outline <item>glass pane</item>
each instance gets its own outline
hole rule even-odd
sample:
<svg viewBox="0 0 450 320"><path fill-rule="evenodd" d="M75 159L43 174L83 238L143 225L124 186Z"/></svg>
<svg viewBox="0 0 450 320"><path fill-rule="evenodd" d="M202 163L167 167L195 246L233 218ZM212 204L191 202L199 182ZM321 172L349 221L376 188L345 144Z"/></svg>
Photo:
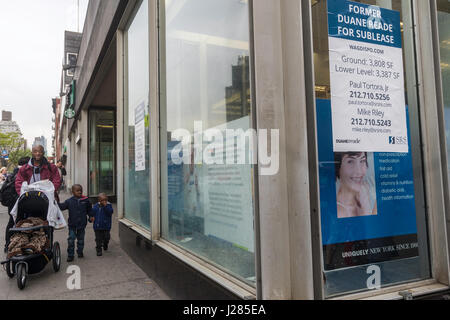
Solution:
<svg viewBox="0 0 450 320"><path fill-rule="evenodd" d="M245 132L252 127L250 107L249 36L248 1L219 0L215 1L205 0L189 1L174 0L165 2L161 19L165 28L160 34L162 51L161 86L163 94L161 98L161 137L168 139L161 141L162 156L162 236L167 239L248 282L254 284L255 270L253 212L254 208L253 187L253 168L252 164L236 164L234 156L229 163L223 146L228 142L227 148L238 157L248 148L235 143L234 138L225 138L226 130L239 129ZM208 133L215 133L215 138L208 138ZM205 161L207 157L213 158L214 162Z"/></svg>
<svg viewBox="0 0 450 320"><path fill-rule="evenodd" d="M150 229L150 190L149 185L150 179L149 142L149 72L148 22L148 1L143 1L130 25L127 29L124 37L125 45L125 72L126 76L125 83L125 107L124 140L125 144L124 167L125 187L124 191L125 199L124 208L126 218L146 228Z"/></svg>
<svg viewBox="0 0 450 320"><path fill-rule="evenodd" d="M356 2L332 0L312 0L316 101L322 241L324 268L324 290L327 297L372 289L376 289L430 277L420 145L418 111L413 44L411 2L399 0L360 1ZM345 139L343 132L350 132Z"/></svg>
<svg viewBox="0 0 450 320"><path fill-rule="evenodd" d="M437 0L438 8L438 20L439 36L440 46L441 68L444 103L444 110L446 131L447 151L447 158L450 162L450 2L441 0ZM450 179L450 164L448 174Z"/></svg>
<svg viewBox="0 0 450 320"><path fill-rule="evenodd" d="M90 151L89 155L90 175L90 186L89 190L90 196L94 197L101 193L105 193L108 195L115 195L115 180L114 182L115 170L114 133L115 127L114 112L110 111L90 110L89 116L90 122Z"/></svg>

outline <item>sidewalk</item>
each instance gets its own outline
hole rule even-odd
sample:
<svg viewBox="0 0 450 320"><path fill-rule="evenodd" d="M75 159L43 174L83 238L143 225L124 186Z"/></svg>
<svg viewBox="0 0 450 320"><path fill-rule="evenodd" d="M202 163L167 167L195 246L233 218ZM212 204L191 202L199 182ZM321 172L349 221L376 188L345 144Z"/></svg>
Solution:
<svg viewBox="0 0 450 320"><path fill-rule="evenodd" d="M86 230L84 258L80 259L75 255L75 260L70 264L66 262L67 256L67 242L68 230L54 231L54 241L60 242L62 259L60 272L54 273L51 261L40 274L29 276L24 290L18 290L16 278L9 279L5 271L0 266L0 300L34 300L38 299L47 300L107 300L116 299L139 300L169 300L168 296L136 265L120 247L119 240L117 215L115 210L111 235L111 240L108 250L100 257L96 257L95 242L95 237L92 224L88 224ZM0 244L1 249L0 260L5 260L6 256L3 252L5 230L8 220L7 208L0 205ZM73 279L73 273L66 273L69 266L78 266L81 273L81 290L70 290L67 286L68 278ZM62 202L68 195L60 194ZM66 219L67 219L67 211L63 211Z"/></svg>

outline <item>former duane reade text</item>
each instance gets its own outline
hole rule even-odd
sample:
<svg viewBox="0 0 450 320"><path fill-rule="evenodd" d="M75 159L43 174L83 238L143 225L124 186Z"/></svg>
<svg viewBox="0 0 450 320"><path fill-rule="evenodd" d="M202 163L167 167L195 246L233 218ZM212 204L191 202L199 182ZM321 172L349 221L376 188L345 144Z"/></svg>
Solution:
<svg viewBox="0 0 450 320"><path fill-rule="evenodd" d="M381 14L381 10L377 7L366 7L349 4L349 14L356 14L365 16L370 18L360 18L339 13L336 20L340 23L345 23L346 25L365 28L372 30L380 30L386 32L393 33L394 29L393 25L382 21ZM365 30L352 29L338 26L338 33L347 36L363 39L372 40L383 43L390 44L395 44L395 37L392 35L387 35Z"/></svg>

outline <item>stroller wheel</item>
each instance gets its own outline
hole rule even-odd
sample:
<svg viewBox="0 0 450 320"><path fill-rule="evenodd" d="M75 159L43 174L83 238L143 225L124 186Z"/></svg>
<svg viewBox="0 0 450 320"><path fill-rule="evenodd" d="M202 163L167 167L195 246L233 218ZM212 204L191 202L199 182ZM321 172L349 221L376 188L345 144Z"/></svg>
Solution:
<svg viewBox="0 0 450 320"><path fill-rule="evenodd" d="M58 272L60 270L61 260L61 254L60 247L58 242L55 242L53 245L53 251L52 249L53 257L53 268L55 272Z"/></svg>
<svg viewBox="0 0 450 320"><path fill-rule="evenodd" d="M27 279L27 275L26 266L24 263L21 263L17 265L17 284L19 289L21 290L25 288L26 283Z"/></svg>
<svg viewBox="0 0 450 320"><path fill-rule="evenodd" d="M7 262L5 266L6 272L9 278L13 278L15 274L14 273L13 271L11 262Z"/></svg>

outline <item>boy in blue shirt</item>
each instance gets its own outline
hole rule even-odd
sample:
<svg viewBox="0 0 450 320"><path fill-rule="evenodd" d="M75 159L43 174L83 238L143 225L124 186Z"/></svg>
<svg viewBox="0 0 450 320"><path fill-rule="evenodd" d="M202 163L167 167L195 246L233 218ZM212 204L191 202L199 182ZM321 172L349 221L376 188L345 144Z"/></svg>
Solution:
<svg viewBox="0 0 450 320"><path fill-rule="evenodd" d="M84 241L85 235L85 230L87 223L87 218L88 216L91 223L93 221L92 214L92 205L87 197L82 195L83 190L81 185L77 184L72 186L72 191L73 197L69 198L63 203L59 203L60 210L69 210L68 226L69 230L68 245L67 251L68 255L67 262L70 262L74 260L75 243L75 238L77 241L77 253L79 258L83 258Z"/></svg>
<svg viewBox="0 0 450 320"><path fill-rule="evenodd" d="M106 252L110 239L110 233L112 222L112 218L113 210L112 205L108 201L108 196L104 193L100 193L98 196L98 203L94 205L92 210L94 217L94 226L95 238L96 244L97 256L102 256L102 247Z"/></svg>

